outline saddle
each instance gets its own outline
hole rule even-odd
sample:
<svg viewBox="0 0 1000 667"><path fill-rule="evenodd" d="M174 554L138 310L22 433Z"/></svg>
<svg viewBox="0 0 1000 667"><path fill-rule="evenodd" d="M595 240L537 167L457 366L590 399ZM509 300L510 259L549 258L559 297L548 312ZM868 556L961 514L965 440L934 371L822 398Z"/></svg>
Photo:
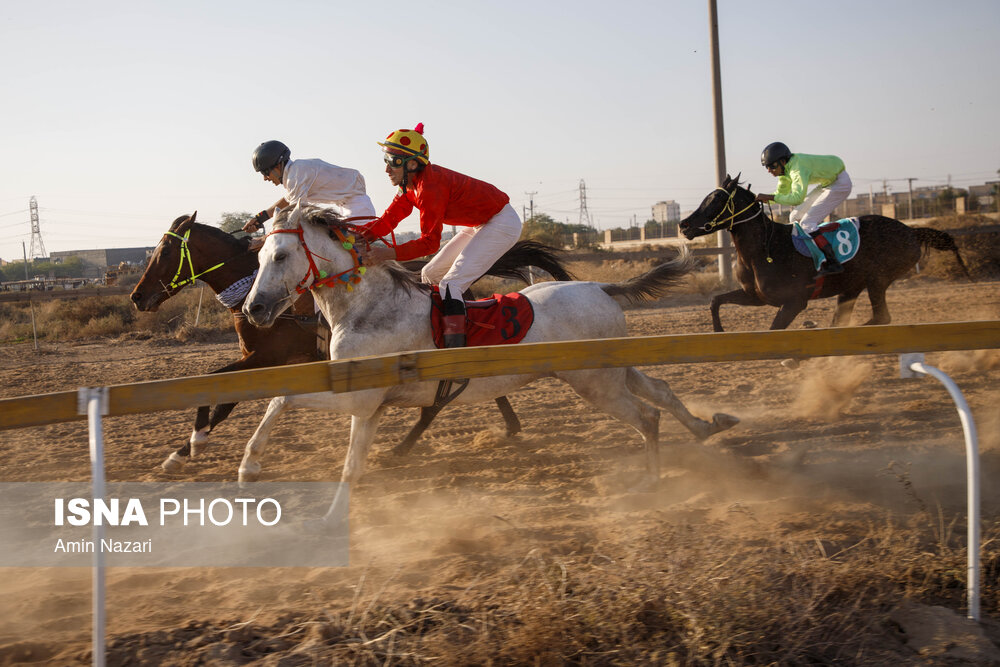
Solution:
<svg viewBox="0 0 1000 667"><path fill-rule="evenodd" d="M856 255L860 246L859 221L858 217L853 217L823 224L817 228L841 264L845 263ZM816 244L816 240L801 228L797 222L793 224L792 241L796 251L805 256L812 258L817 272L826 257Z"/></svg>
<svg viewBox="0 0 1000 667"><path fill-rule="evenodd" d="M466 345L470 347L487 345L514 344L520 342L528 332L533 323L533 309L530 301L520 293L511 293L504 295L495 294L489 298L465 302L466 308ZM442 300L436 286L432 287L430 316L435 347L444 348L444 338L442 320L443 311Z"/></svg>

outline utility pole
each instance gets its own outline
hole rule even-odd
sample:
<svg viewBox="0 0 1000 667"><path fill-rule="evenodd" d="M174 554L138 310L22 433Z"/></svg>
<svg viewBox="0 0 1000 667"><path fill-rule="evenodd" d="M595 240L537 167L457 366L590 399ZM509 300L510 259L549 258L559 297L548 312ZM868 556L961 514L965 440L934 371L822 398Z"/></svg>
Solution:
<svg viewBox="0 0 1000 667"><path fill-rule="evenodd" d="M28 268L27 253L24 242L22 240L22 249L24 261L24 265L25 281L29 280L28 272Z"/></svg>
<svg viewBox="0 0 1000 667"><path fill-rule="evenodd" d="M907 178L909 191L908 196L908 219L911 220L913 219L913 190L912 186L912 182L919 179L913 178Z"/></svg>
<svg viewBox="0 0 1000 667"><path fill-rule="evenodd" d="M709 0L710 35L711 49L711 62L713 85L713 109L715 132L716 171L717 185L721 185L724 181L727 174L726 168L721 83L721 70L718 37L718 17L716 0ZM719 255L718 263L720 279L724 285L730 285L732 281L732 270L730 257L728 252L724 252ZM729 234L721 229L717 234L717 242L720 248L726 249L731 246Z"/></svg>
<svg viewBox="0 0 1000 667"><path fill-rule="evenodd" d="M534 218L534 213L533 198L534 194L537 194L537 191L530 192L525 192L525 194L529 196L529 204L530 218Z"/></svg>
<svg viewBox="0 0 1000 667"><path fill-rule="evenodd" d="M873 186L871 183L869 186L870 193L869 191L869 214L874 214L875 212L874 207L874 203Z"/></svg>

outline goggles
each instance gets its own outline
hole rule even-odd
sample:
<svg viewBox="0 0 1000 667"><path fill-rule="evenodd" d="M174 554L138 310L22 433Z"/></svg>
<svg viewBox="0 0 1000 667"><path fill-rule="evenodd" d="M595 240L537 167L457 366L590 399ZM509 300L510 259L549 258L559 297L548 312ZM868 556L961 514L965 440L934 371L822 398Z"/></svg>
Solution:
<svg viewBox="0 0 1000 667"><path fill-rule="evenodd" d="M394 168L402 167L410 158L411 160L413 156L401 156L385 152L383 156L385 164Z"/></svg>

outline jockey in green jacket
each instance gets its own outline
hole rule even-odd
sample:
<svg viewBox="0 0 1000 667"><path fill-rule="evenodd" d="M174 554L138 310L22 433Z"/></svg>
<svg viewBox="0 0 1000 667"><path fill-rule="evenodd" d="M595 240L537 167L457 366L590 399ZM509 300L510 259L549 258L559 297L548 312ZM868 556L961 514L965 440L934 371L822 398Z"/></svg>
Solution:
<svg viewBox="0 0 1000 667"><path fill-rule="evenodd" d="M815 240L818 234L817 229L836 207L848 198L852 189L852 183L843 162L839 157L830 155L825 156L793 153L782 142L775 142L765 147L761 157L761 162L771 175L778 177L778 184L773 194L757 194L757 200L762 202L773 201L779 204L795 207L789 217L789 223L797 223ZM816 243L827 259L818 273L824 275L843 272L843 268L828 244ZM810 184L817 184L816 188L807 194L807 189Z"/></svg>

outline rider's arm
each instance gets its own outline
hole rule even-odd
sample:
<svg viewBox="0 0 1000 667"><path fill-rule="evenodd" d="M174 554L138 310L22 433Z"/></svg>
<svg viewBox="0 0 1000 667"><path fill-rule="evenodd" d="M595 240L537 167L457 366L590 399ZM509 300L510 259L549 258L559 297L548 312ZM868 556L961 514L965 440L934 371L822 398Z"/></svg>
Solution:
<svg viewBox="0 0 1000 667"><path fill-rule="evenodd" d="M786 169L786 174L779 177L778 185L774 194L774 201L781 205L792 206L796 206L802 203L805 199L810 175L799 168Z"/></svg>
<svg viewBox="0 0 1000 667"><path fill-rule="evenodd" d="M396 246L396 260L405 261L436 253L439 249L449 195L445 190L436 190L429 192L425 189L421 193L418 207L420 211L420 225L421 235L416 239Z"/></svg>
<svg viewBox="0 0 1000 667"><path fill-rule="evenodd" d="M400 221L404 219L412 212L413 204L402 193L398 193L391 202L385 211L382 216L373 221L361 226L367 233L374 237L382 237L387 235L397 226Z"/></svg>
<svg viewBox="0 0 1000 667"><path fill-rule="evenodd" d="M281 198L271 206L261 211L253 217L244 225L243 230L249 233L252 233L263 228L263 223L274 215L275 209L284 208L288 206L288 202L285 198Z"/></svg>

